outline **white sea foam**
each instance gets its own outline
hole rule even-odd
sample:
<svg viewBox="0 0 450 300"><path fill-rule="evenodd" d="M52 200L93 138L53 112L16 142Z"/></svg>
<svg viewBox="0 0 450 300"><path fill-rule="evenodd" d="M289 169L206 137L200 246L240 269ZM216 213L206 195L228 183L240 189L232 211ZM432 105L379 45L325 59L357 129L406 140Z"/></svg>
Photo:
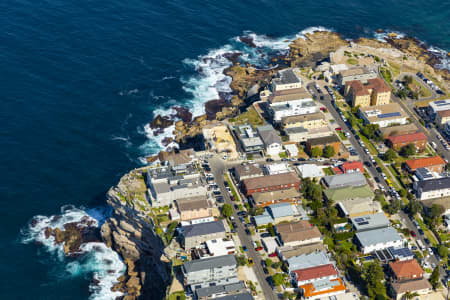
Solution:
<svg viewBox="0 0 450 300"><path fill-rule="evenodd" d="M73 206L68 205L61 208L61 214L49 217L40 215L34 217L29 226L21 231L22 242L26 244L36 242L44 246L46 250L57 257L60 262L67 264L65 269L68 275L75 277L82 276L91 276L93 282L90 286L91 295L89 299L96 300L104 300L115 299L124 293L118 292L112 292L111 288L116 282L118 277L124 273L126 268L118 254L104 244L99 242L93 242L85 243L80 246L80 255L74 260L65 257L62 245L56 245L53 235L46 239L45 233L46 227L63 229L65 224L72 222L80 222L81 220L88 219L92 227L99 227L105 220L110 212L110 208L97 208L86 210L76 208Z"/></svg>

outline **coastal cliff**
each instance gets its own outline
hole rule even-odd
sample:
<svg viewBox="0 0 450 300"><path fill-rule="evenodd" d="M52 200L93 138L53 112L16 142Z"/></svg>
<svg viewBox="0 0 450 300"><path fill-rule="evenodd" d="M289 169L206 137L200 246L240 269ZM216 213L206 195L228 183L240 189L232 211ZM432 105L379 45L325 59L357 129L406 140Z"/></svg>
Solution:
<svg viewBox="0 0 450 300"><path fill-rule="evenodd" d="M117 185L109 190L107 194L107 202L113 209L112 216L101 226L101 237L106 245L119 253L127 267L126 273L118 279L118 283L113 287L113 291L121 291L125 295L121 298L125 300L144 299L164 299L166 288L170 280L170 266L164 255L164 245L161 239L154 231L153 221L150 216L151 208L145 197L146 190L143 173L145 169L134 170L122 177Z"/></svg>

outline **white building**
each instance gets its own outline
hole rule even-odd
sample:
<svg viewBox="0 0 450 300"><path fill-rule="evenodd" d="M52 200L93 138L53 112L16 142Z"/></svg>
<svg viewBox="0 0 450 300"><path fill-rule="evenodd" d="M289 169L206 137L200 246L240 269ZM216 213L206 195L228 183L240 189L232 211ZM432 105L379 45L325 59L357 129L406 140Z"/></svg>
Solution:
<svg viewBox="0 0 450 300"><path fill-rule="evenodd" d="M235 245L233 241L234 240L216 239L212 239L214 240L209 240L205 242L207 248L211 256L216 256L214 257L232 254L235 254Z"/></svg>
<svg viewBox="0 0 450 300"><path fill-rule="evenodd" d="M408 123L408 116L401 108L399 104L395 103L389 103L389 104L370 106L364 107L360 107L359 112L360 117L364 120L365 124L377 124L381 128L388 127L394 124L397 125L403 125Z"/></svg>
<svg viewBox="0 0 450 300"><path fill-rule="evenodd" d="M397 232L395 228L391 227L385 227L387 228L382 228L360 232L356 233L356 238L359 244L361 251L365 254L373 252L378 250L382 250L391 247L397 248L398 247L402 247L405 241Z"/></svg>
<svg viewBox="0 0 450 300"><path fill-rule="evenodd" d="M417 200L424 200L437 198L446 197L450 196L450 177L442 177L444 178L431 179L429 180L417 181L413 183L413 189L415 192Z"/></svg>
<svg viewBox="0 0 450 300"><path fill-rule="evenodd" d="M440 100L434 101L429 103L428 111L431 117L434 119L438 111L450 110L450 99L445 99L447 100Z"/></svg>
<svg viewBox="0 0 450 300"><path fill-rule="evenodd" d="M267 125L260 126L256 128L264 144L265 150L267 155L275 156L282 152L282 141L276 130L269 124Z"/></svg>
<svg viewBox="0 0 450 300"><path fill-rule="evenodd" d="M325 175L322 168L314 164L305 164L297 166L297 168L302 178L320 178L324 176Z"/></svg>
<svg viewBox="0 0 450 300"><path fill-rule="evenodd" d="M301 80L299 76L300 71L297 67L293 69L288 69L282 70L278 72L277 77L272 80L272 91L281 91L285 90L301 88L302 84Z"/></svg>
<svg viewBox="0 0 450 300"><path fill-rule="evenodd" d="M287 144L283 146L285 148L287 152L290 157L297 157L299 153L299 152L298 148L296 144Z"/></svg>
<svg viewBox="0 0 450 300"><path fill-rule="evenodd" d="M292 170L289 164L283 162L281 163L266 164L264 167L267 175L275 175L279 174L292 172Z"/></svg>
<svg viewBox="0 0 450 300"><path fill-rule="evenodd" d="M275 96L271 102L270 106L270 110L272 117L275 122L280 122L283 117L287 117L292 116L299 115L316 113L319 111L319 107L317 106L315 101L312 100L312 98L299 98L302 96L295 94L290 94L292 95Z"/></svg>
<svg viewBox="0 0 450 300"><path fill-rule="evenodd" d="M348 69L348 67L344 64L335 64L330 66L329 71L331 74L335 75L343 71L349 70Z"/></svg>
<svg viewBox="0 0 450 300"><path fill-rule="evenodd" d="M275 253L280 245L278 244L277 239L276 237L266 237L261 239L262 244L265 250L268 254Z"/></svg>

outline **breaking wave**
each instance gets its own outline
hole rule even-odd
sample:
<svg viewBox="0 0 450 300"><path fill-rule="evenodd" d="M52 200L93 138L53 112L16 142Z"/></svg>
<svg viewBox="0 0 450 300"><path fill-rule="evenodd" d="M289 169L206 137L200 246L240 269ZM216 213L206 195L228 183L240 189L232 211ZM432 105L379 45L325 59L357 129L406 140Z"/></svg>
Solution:
<svg viewBox="0 0 450 300"><path fill-rule="evenodd" d="M47 252L51 253L58 261L64 265L65 278L82 277L92 280L89 288L91 295L89 299L94 300L111 300L124 294L118 291L114 292L110 290L116 282L118 277L124 273L126 268L118 254L101 242L87 242L80 245L80 251L75 258L65 256L62 244L56 244L53 236L46 235L46 229L49 227L53 229L64 229L64 225L73 222L82 222L83 226L87 226L95 228L99 228L110 214L110 208L105 207L85 210L76 208L70 205L61 207L61 214L48 217L40 215L34 217L26 228L21 231L21 242L25 244L36 243L43 246Z"/></svg>

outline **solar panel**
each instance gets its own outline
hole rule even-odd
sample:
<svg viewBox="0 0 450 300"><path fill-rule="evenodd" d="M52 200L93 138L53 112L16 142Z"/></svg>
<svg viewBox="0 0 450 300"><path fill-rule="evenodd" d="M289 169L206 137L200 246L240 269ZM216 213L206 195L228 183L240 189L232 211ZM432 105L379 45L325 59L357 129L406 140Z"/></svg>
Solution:
<svg viewBox="0 0 450 300"><path fill-rule="evenodd" d="M355 222L361 222L365 220L364 218L355 218Z"/></svg>
<svg viewBox="0 0 450 300"><path fill-rule="evenodd" d="M366 221L363 222L359 222L358 224L359 226L363 225L367 225L370 223Z"/></svg>
<svg viewBox="0 0 450 300"><path fill-rule="evenodd" d="M401 113L399 112L393 112L391 113L381 114L377 116L378 118L383 119L381 118L386 118L398 116L401 116Z"/></svg>

